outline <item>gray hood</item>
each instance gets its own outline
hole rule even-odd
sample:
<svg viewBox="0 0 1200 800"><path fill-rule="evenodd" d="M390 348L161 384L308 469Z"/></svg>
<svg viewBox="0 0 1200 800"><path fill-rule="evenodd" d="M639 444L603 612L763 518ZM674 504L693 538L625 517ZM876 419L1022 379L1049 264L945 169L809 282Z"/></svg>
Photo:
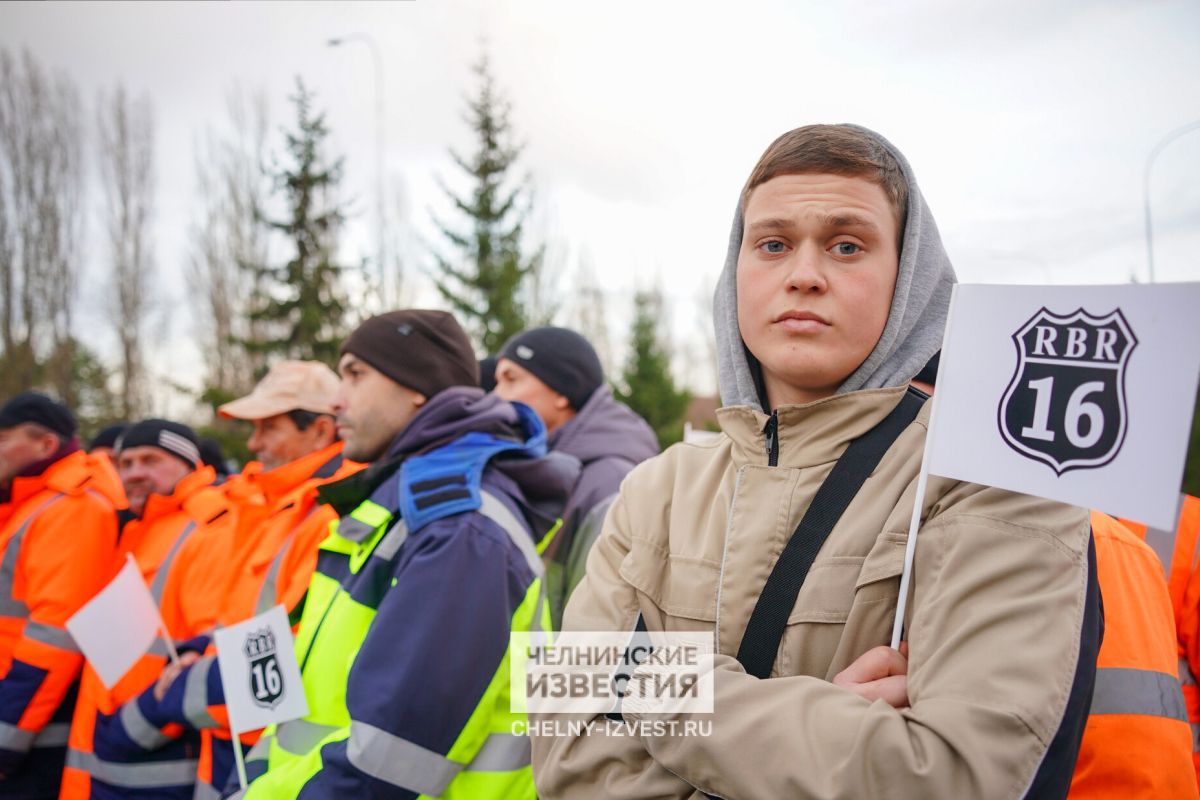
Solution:
<svg viewBox="0 0 1200 800"><path fill-rule="evenodd" d="M894 156L906 178L909 198L895 289L887 323L873 351L837 390L838 394L864 389L898 386L908 382L941 347L952 287L957 280L941 241L935 222L904 156L888 140L865 128L850 125L877 140ZM741 337L737 318L736 271L744 226L740 201L735 212L724 268L717 285L714 301L714 316L721 397L724 406L747 405L764 411L755 382L761 367L746 348Z"/></svg>

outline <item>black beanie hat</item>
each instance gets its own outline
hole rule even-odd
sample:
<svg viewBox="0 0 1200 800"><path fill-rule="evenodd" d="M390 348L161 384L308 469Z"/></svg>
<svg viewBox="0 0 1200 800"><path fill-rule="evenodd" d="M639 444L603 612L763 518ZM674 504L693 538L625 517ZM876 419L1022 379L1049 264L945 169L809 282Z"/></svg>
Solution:
<svg viewBox="0 0 1200 800"><path fill-rule="evenodd" d="M128 427L128 423L124 422L120 422L108 426L99 431L92 439L88 446L89 451L99 447L104 447L115 448L120 436Z"/></svg>
<svg viewBox="0 0 1200 800"><path fill-rule="evenodd" d="M118 453L131 447L146 446L156 447L178 458L194 469L200 462L199 444L195 433L186 425L162 419L149 419L130 425L117 441L116 449Z"/></svg>
<svg viewBox="0 0 1200 800"><path fill-rule="evenodd" d="M14 396L0 408L0 429L11 428L24 423L33 423L57 434L64 439L70 439L74 437L77 427L74 416L65 406L38 392L27 391Z"/></svg>
<svg viewBox="0 0 1200 800"><path fill-rule="evenodd" d="M491 355L479 360L480 382L480 387L486 392L490 392L494 390L496 386L495 371L498 360L498 356Z"/></svg>
<svg viewBox="0 0 1200 800"><path fill-rule="evenodd" d="M583 336L571 330L557 327L543 327L524 331L512 337L502 348L499 357L508 359L532 373L553 390L565 396L574 410L579 411L604 380L603 370L594 348Z"/></svg>
<svg viewBox="0 0 1200 800"><path fill-rule="evenodd" d="M342 344L341 353L354 355L396 382L429 398L452 386L479 387L479 368L471 342L455 318L447 312L417 309L408 309L385 313L365 320Z"/></svg>

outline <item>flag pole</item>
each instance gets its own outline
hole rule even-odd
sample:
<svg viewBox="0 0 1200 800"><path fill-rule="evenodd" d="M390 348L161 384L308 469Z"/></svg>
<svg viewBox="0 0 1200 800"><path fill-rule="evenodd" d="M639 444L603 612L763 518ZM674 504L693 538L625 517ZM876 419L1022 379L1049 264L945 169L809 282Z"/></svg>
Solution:
<svg viewBox="0 0 1200 800"><path fill-rule="evenodd" d="M240 788L244 791L247 787L248 783L244 757L242 746L240 739L240 734L231 732L235 762Z"/></svg>
<svg viewBox="0 0 1200 800"><path fill-rule="evenodd" d="M924 502L928 473L928 458L936 428L937 412L937 392L935 386L930 414L930 419L923 450L905 551L905 555L890 646L894 649L899 649L903 634L904 617L908 599L918 534ZM947 359L947 337L951 328L955 305L955 297L958 287L957 283L953 288L943 336L942 355L938 370L939 377Z"/></svg>
<svg viewBox="0 0 1200 800"><path fill-rule="evenodd" d="M171 663L177 667L181 664L177 649L173 640L168 631L159 609L157 603L153 603L158 618L160 634L165 644L168 654ZM140 573L140 569L132 553L126 553L127 563L131 564Z"/></svg>

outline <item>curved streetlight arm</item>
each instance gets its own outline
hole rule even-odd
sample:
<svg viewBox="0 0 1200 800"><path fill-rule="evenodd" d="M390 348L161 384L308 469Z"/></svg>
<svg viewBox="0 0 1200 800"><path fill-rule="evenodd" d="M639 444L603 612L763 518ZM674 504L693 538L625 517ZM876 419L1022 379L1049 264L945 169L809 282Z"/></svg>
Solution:
<svg viewBox="0 0 1200 800"><path fill-rule="evenodd" d="M1153 249L1153 228L1150 195L1150 184L1153 165L1159 154L1170 144L1182 136L1194 130L1200 129L1200 119L1180 127L1166 134L1154 147L1148 155L1144 171L1144 201L1145 229L1148 265L1148 277L1150 283L1154 283L1155 279Z"/></svg>

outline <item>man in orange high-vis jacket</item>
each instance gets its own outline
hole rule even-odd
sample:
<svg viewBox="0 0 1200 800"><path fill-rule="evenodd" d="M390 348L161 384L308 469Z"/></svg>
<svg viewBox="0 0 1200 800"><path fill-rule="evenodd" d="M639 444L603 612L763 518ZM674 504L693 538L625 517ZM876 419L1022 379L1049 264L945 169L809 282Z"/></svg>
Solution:
<svg viewBox="0 0 1200 800"><path fill-rule="evenodd" d="M1144 524L1122 519L1122 523L1147 543L1159 557L1166 575L1169 593L1174 611L1179 655L1178 668L1192 730L1192 750L1196 772L1200 777L1200 689L1197 685L1197 677L1200 673L1200 562L1200 499L1183 493L1180 499L1180 507L1175 530L1164 530L1149 528Z"/></svg>
<svg viewBox="0 0 1200 800"><path fill-rule="evenodd" d="M79 450L74 417L65 407L38 393L23 393L0 407L0 798L52 798L57 796L66 750L67 733L83 659L64 624L105 583L116 545L117 510L125 502L117 476L107 458L90 456Z"/></svg>
<svg viewBox="0 0 1200 800"><path fill-rule="evenodd" d="M221 609L220 624L232 624L281 604L291 612L303 597L316 564L319 543L328 535L329 524L337 515L330 507L316 504L316 489L325 483L345 477L363 467L342 458L342 443L338 440L332 406L339 379L329 367L318 362L285 361L275 364L249 395L219 407L221 416L250 421L255 425L248 444L259 460L230 484L245 482L257 487L264 509L238 515L239 566ZM204 728L197 777L196 798L217 797L233 769L233 754L218 665L212 647L204 658L179 670L169 666L153 691L153 698L138 698L155 725L192 725L187 700L203 705L217 726ZM256 743L258 731L241 736L246 747ZM188 687L205 687L203 697L188 694Z"/></svg>
<svg viewBox="0 0 1200 800"><path fill-rule="evenodd" d="M204 637L213 629L232 567L236 510L224 492L212 486L216 474L209 466L200 467L197 439L188 427L164 420L147 420L129 427L117 444L117 467L135 517L123 527L117 563L131 552L159 605L169 636L181 647L205 648ZM147 721L133 699L158 678L167 661L167 644L160 639L112 689L106 688L92 669L85 669L72 726L61 796L64 800L132 798L176 798L188 800L192 795L200 738L173 727L159 728Z"/></svg>
<svg viewBox="0 0 1200 800"><path fill-rule="evenodd" d="M1199 797L1191 757L1191 736L1178 678L1173 613L1161 567L1153 551L1114 518L1093 510L1091 519L1105 619L1104 637L1098 656L1095 688L1069 796L1076 799L1128 800Z"/></svg>

